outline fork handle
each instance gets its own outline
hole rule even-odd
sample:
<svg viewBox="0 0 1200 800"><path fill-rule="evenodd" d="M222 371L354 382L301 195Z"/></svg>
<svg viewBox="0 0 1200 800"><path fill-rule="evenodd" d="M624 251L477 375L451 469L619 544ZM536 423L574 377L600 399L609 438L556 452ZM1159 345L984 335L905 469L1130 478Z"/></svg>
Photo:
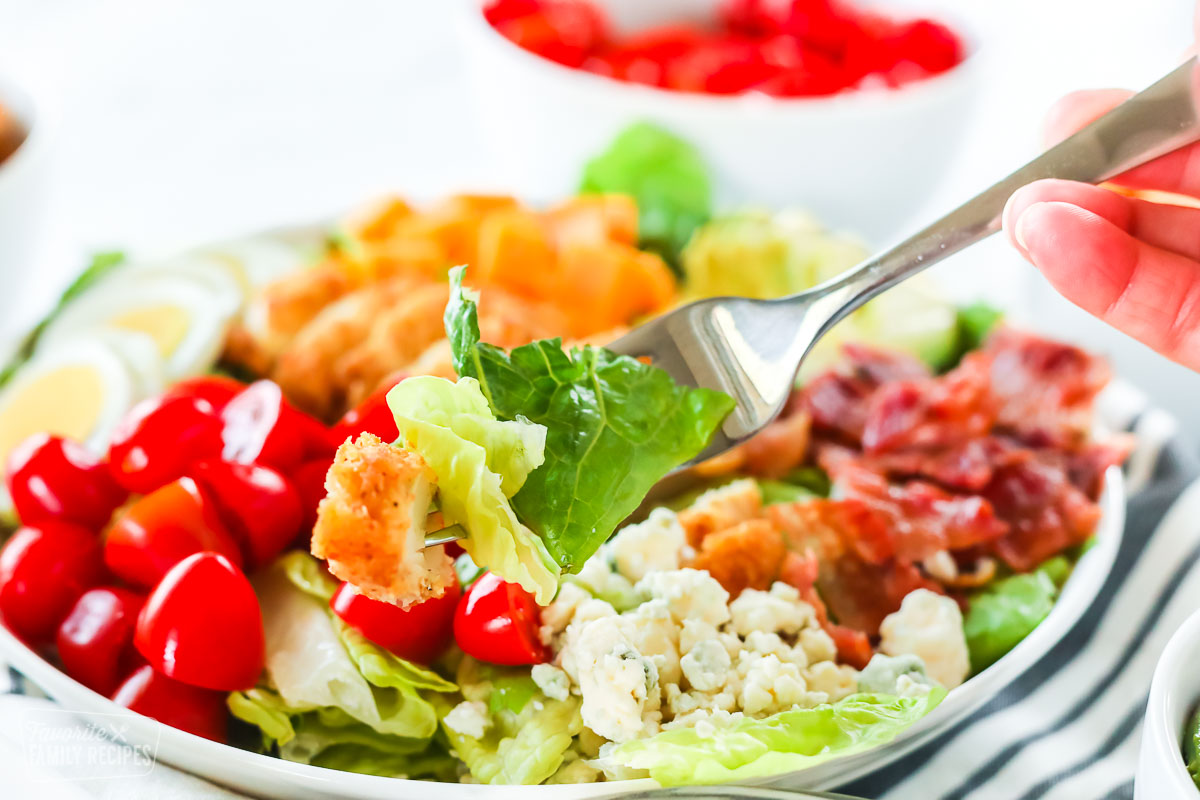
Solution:
<svg viewBox="0 0 1200 800"><path fill-rule="evenodd" d="M1105 180L1200 139L1200 71L1194 56L1169 74L916 234L812 292L823 296L808 316L818 327L813 340L867 301L906 278L1000 230L1002 212L1009 197L1019 188L1038 179L1057 178L1093 183Z"/></svg>

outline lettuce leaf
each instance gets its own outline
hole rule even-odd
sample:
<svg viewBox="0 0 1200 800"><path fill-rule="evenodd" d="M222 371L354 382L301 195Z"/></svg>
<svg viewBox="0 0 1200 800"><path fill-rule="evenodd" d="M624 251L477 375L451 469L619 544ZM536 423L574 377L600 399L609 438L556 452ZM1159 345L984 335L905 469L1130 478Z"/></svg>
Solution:
<svg viewBox="0 0 1200 800"><path fill-rule="evenodd" d="M764 719L743 719L707 735L692 728L666 731L648 739L630 741L615 748L603 759L615 765L646 771L663 785L704 784L745 780L807 768L834 758L864 751L886 743L937 706L945 696L945 690L936 687L923 697L897 698L885 695L856 694L835 704L782 712Z"/></svg>
<svg viewBox="0 0 1200 800"><path fill-rule="evenodd" d="M1185 731L1183 743L1183 754L1187 770L1197 787L1200 788L1200 709L1195 709L1189 717Z"/></svg>
<svg viewBox="0 0 1200 800"><path fill-rule="evenodd" d="M586 163L580 186L580 193L622 193L634 196L639 210L639 237L642 248L660 253L668 263L677 264L680 252L695 230L711 216L711 189L707 167L697 151L687 142L652 124L641 122L629 126L615 138L607 150Z"/></svg>
<svg viewBox="0 0 1200 800"><path fill-rule="evenodd" d="M341 760L365 765L368 753L390 756L389 774L399 771L397 758L429 754L430 741L437 729L437 713L425 693L447 693L457 691L457 685L422 667L406 661L375 645L337 619L329 609L328 600L337 585L307 553L295 552L286 554L254 580L263 610L267 682L251 691L231 693L227 702L233 715L261 729L264 749L277 750L282 758L307 763L321 763L330 751Z"/></svg>
<svg viewBox="0 0 1200 800"><path fill-rule="evenodd" d="M452 748L467 766L473 778L484 784L540 784L555 773L562 764L576 737L583 729L579 697L570 696L566 701L551 700L537 690L525 669L512 669L483 664L467 657L459 667L458 677L466 696L487 698L491 723L482 738L478 739L461 734L443 724L442 729ZM454 706L452 701L439 696L436 700L443 718Z"/></svg>
<svg viewBox="0 0 1200 800"><path fill-rule="evenodd" d="M448 524L461 524L469 535L460 543L474 561L532 593L541 605L549 604L557 588L558 568L538 536L519 520L509 501L543 460L547 429L522 419L497 421L476 379L464 376L457 383L436 377L412 377L397 384L386 396L398 426L401 445L420 454L436 475L440 508Z"/></svg>
<svg viewBox="0 0 1200 800"><path fill-rule="evenodd" d="M1032 572L1014 575L995 581L969 599L968 611L964 619L964 630L973 672L979 672L998 660L1025 638L1048 616L1056 601L1061 587L1071 571L1071 563L1062 557L1057 556L1044 562Z"/></svg>
<svg viewBox="0 0 1200 800"><path fill-rule="evenodd" d="M457 374L475 379L496 416L509 421L524 417L546 428L545 463L531 473L512 500L517 516L545 542L546 549L563 569L576 572L618 526L639 505L651 487L669 471L699 453L734 406L733 399L719 392L676 385L667 373L638 361L593 346L564 351L560 340L540 340L508 352L480 342L476 303L462 288L464 267L450 271L452 291L445 318Z"/></svg>

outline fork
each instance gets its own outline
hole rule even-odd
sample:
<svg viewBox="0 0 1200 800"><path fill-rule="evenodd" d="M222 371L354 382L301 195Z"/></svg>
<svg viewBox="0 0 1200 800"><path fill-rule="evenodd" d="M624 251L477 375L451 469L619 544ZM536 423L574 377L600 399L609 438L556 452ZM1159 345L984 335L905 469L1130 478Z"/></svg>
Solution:
<svg viewBox="0 0 1200 800"><path fill-rule="evenodd" d="M791 392L802 360L825 333L864 303L902 281L1000 230L1002 213L1007 200L1018 188L1038 179L1058 178L1097 183L1200 139L1200 111L1196 102L1200 79L1195 56L1163 78L919 232L834 279L799 294L768 300L734 297L711 298L691 303L637 328L607 346L616 352L649 360L682 384L720 390L738 402L708 446L689 465L716 456L756 433L778 415Z"/></svg>

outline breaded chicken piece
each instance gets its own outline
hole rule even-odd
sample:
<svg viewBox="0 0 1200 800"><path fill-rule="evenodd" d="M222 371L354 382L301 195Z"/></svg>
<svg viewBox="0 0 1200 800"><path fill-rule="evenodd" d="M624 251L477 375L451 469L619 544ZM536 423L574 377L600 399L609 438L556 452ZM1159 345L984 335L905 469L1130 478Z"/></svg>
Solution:
<svg viewBox="0 0 1200 800"><path fill-rule="evenodd" d="M767 519L751 519L712 533L704 538L699 551L689 566L695 569L706 570L735 598L747 587L766 591L779 576L788 551L782 533Z"/></svg>
<svg viewBox="0 0 1200 800"><path fill-rule="evenodd" d="M690 507L678 513L678 518L687 535L689 544L699 549L707 536L715 532L727 529L739 523L760 517L762 510L762 495L758 484L752 479L747 478L704 492Z"/></svg>
<svg viewBox="0 0 1200 800"><path fill-rule="evenodd" d="M420 455L382 442L379 437L364 433L355 441L341 444L325 481L327 496L320 502L311 542L311 554L327 560L330 571L368 597L405 607L442 594L457 578L452 561L442 546L424 548L426 520L434 488L434 476Z"/></svg>

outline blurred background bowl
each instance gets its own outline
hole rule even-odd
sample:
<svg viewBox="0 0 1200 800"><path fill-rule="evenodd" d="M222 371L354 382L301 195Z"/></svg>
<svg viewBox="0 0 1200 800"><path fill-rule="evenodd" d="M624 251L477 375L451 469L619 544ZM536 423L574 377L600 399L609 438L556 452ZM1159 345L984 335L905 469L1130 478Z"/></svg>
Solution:
<svg viewBox="0 0 1200 800"><path fill-rule="evenodd" d="M868 88L825 97L776 98L754 93L732 96L694 94L623 82L566 67L521 49L497 32L482 15L484 0L467 0L460 5L459 37L484 132L496 162L506 170L505 182L534 189L539 196L556 196L577 189L573 182L583 162L603 150L616 133L633 121L648 120L663 126L697 146L714 173L718 207L747 203L776 207L803 206L834 227L849 227L875 241L896 234L939 185L963 136L978 78L974 39L953 20L950 25L967 41L967 59L947 72L894 89ZM604 0L600 3L617 31L634 31L665 23L713 20L716 0Z"/></svg>
<svg viewBox="0 0 1200 800"><path fill-rule="evenodd" d="M0 106L15 118L25 133L24 139L12 155L0 162L0 312L8 312L19 291L24 288L33 272L33 247L39 239L46 196L50 116L42 96L0 69Z"/></svg>
<svg viewBox="0 0 1200 800"><path fill-rule="evenodd" d="M1196 666L1200 661L1200 610L1191 615L1170 639L1156 667L1150 691L1142 733L1139 761L1135 781L1135 800L1158 800L1195 798L1200 794L1185 767L1182 750L1185 722L1200 700L1200 670Z"/></svg>

